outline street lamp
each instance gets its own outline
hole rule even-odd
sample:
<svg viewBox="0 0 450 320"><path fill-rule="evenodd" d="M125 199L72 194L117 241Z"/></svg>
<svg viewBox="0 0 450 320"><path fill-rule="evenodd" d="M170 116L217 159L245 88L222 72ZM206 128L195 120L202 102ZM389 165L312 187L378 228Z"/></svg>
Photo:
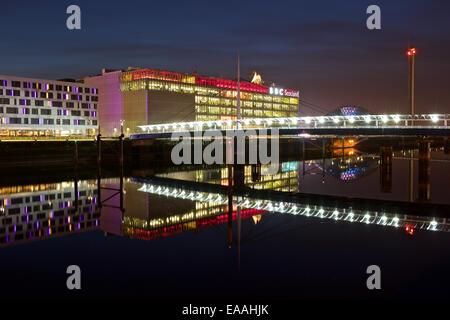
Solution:
<svg viewBox="0 0 450 320"><path fill-rule="evenodd" d="M415 58L417 51L418 50L414 47L410 47L407 51L408 60L409 66L409 72L408 76L409 80L409 100L410 112L413 116L415 112L414 105L415 82Z"/></svg>

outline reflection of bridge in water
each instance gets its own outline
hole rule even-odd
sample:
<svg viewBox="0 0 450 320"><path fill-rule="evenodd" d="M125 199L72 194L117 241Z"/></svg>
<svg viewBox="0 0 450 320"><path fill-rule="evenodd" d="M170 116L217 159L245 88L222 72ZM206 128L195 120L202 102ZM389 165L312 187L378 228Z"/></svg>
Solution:
<svg viewBox="0 0 450 320"><path fill-rule="evenodd" d="M437 218L406 214L410 208L418 205L400 202L373 200L351 201L347 198L341 197L310 195L304 194L300 197L291 197L268 190L246 190L234 192L232 197L227 196L227 187L210 185L194 182L181 182L168 179L157 179L146 182L142 181L136 183L142 183L139 191L166 197L208 203L212 205L230 206L230 200L233 207L239 207L243 209L253 209L259 212L269 212L314 218L355 223L359 223L409 229L415 229L435 231L449 231L450 225L446 217ZM165 226L172 221L176 223L187 222L196 219L194 215L186 216L181 215L163 219L152 219L143 223L142 227L151 229ZM434 211L449 212L449 206L441 205L420 204L418 209L419 213L425 207ZM369 204L381 210L363 209ZM182 183L183 187L175 187ZM333 206L329 205L333 202Z"/></svg>

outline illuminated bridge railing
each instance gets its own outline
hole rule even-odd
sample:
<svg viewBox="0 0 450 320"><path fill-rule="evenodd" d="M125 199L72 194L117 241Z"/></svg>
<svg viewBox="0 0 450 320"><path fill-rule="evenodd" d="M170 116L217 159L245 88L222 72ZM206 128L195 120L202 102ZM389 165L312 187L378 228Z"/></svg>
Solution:
<svg viewBox="0 0 450 320"><path fill-rule="evenodd" d="M395 127L399 128L412 127L439 128L450 128L450 114L419 114L415 115L369 115L347 116L320 116L273 118L250 118L238 120L224 120L183 122L156 124L138 126L146 133L160 133L183 132L211 130L248 129L290 128L303 128L307 129L314 128L339 128L343 127L358 128L374 128Z"/></svg>
<svg viewBox="0 0 450 320"><path fill-rule="evenodd" d="M333 208L322 206L311 206L308 204L303 204L280 201L264 200L245 197L237 197L233 196L233 203L238 206L248 209L254 209L284 214L288 214L321 219L327 219L352 223L361 223L371 225L375 225L398 228L404 228L433 231L450 232L450 223L444 218L425 217L391 213L385 212L376 212L357 210L350 208ZM219 204L227 204L228 200L227 196L217 193L211 193L187 190L160 185L144 184L138 191L180 199L204 202L209 202ZM160 221L156 221L152 224L150 220L150 225L161 226ZM178 219L173 220L178 221Z"/></svg>

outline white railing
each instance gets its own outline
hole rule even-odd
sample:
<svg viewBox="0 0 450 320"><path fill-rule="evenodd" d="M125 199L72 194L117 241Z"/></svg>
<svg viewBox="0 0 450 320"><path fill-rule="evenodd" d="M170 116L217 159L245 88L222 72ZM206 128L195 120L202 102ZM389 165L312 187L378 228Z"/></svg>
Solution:
<svg viewBox="0 0 450 320"><path fill-rule="evenodd" d="M146 133L159 133L186 132L211 130L250 129L289 128L356 128L378 128L391 127L404 128L408 127L423 128L450 128L450 114L431 114L399 115L395 115L369 115L347 116L317 116L297 117L275 118L247 118L239 120L223 120L203 121L185 122L167 123L146 125L138 126Z"/></svg>

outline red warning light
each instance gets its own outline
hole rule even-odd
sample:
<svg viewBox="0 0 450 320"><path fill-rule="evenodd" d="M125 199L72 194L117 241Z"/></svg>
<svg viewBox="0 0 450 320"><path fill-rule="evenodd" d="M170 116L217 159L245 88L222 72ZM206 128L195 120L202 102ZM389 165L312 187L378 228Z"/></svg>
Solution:
<svg viewBox="0 0 450 320"><path fill-rule="evenodd" d="M407 51L407 55L410 56L415 56L417 52L416 48L412 47L413 48L409 48Z"/></svg>

